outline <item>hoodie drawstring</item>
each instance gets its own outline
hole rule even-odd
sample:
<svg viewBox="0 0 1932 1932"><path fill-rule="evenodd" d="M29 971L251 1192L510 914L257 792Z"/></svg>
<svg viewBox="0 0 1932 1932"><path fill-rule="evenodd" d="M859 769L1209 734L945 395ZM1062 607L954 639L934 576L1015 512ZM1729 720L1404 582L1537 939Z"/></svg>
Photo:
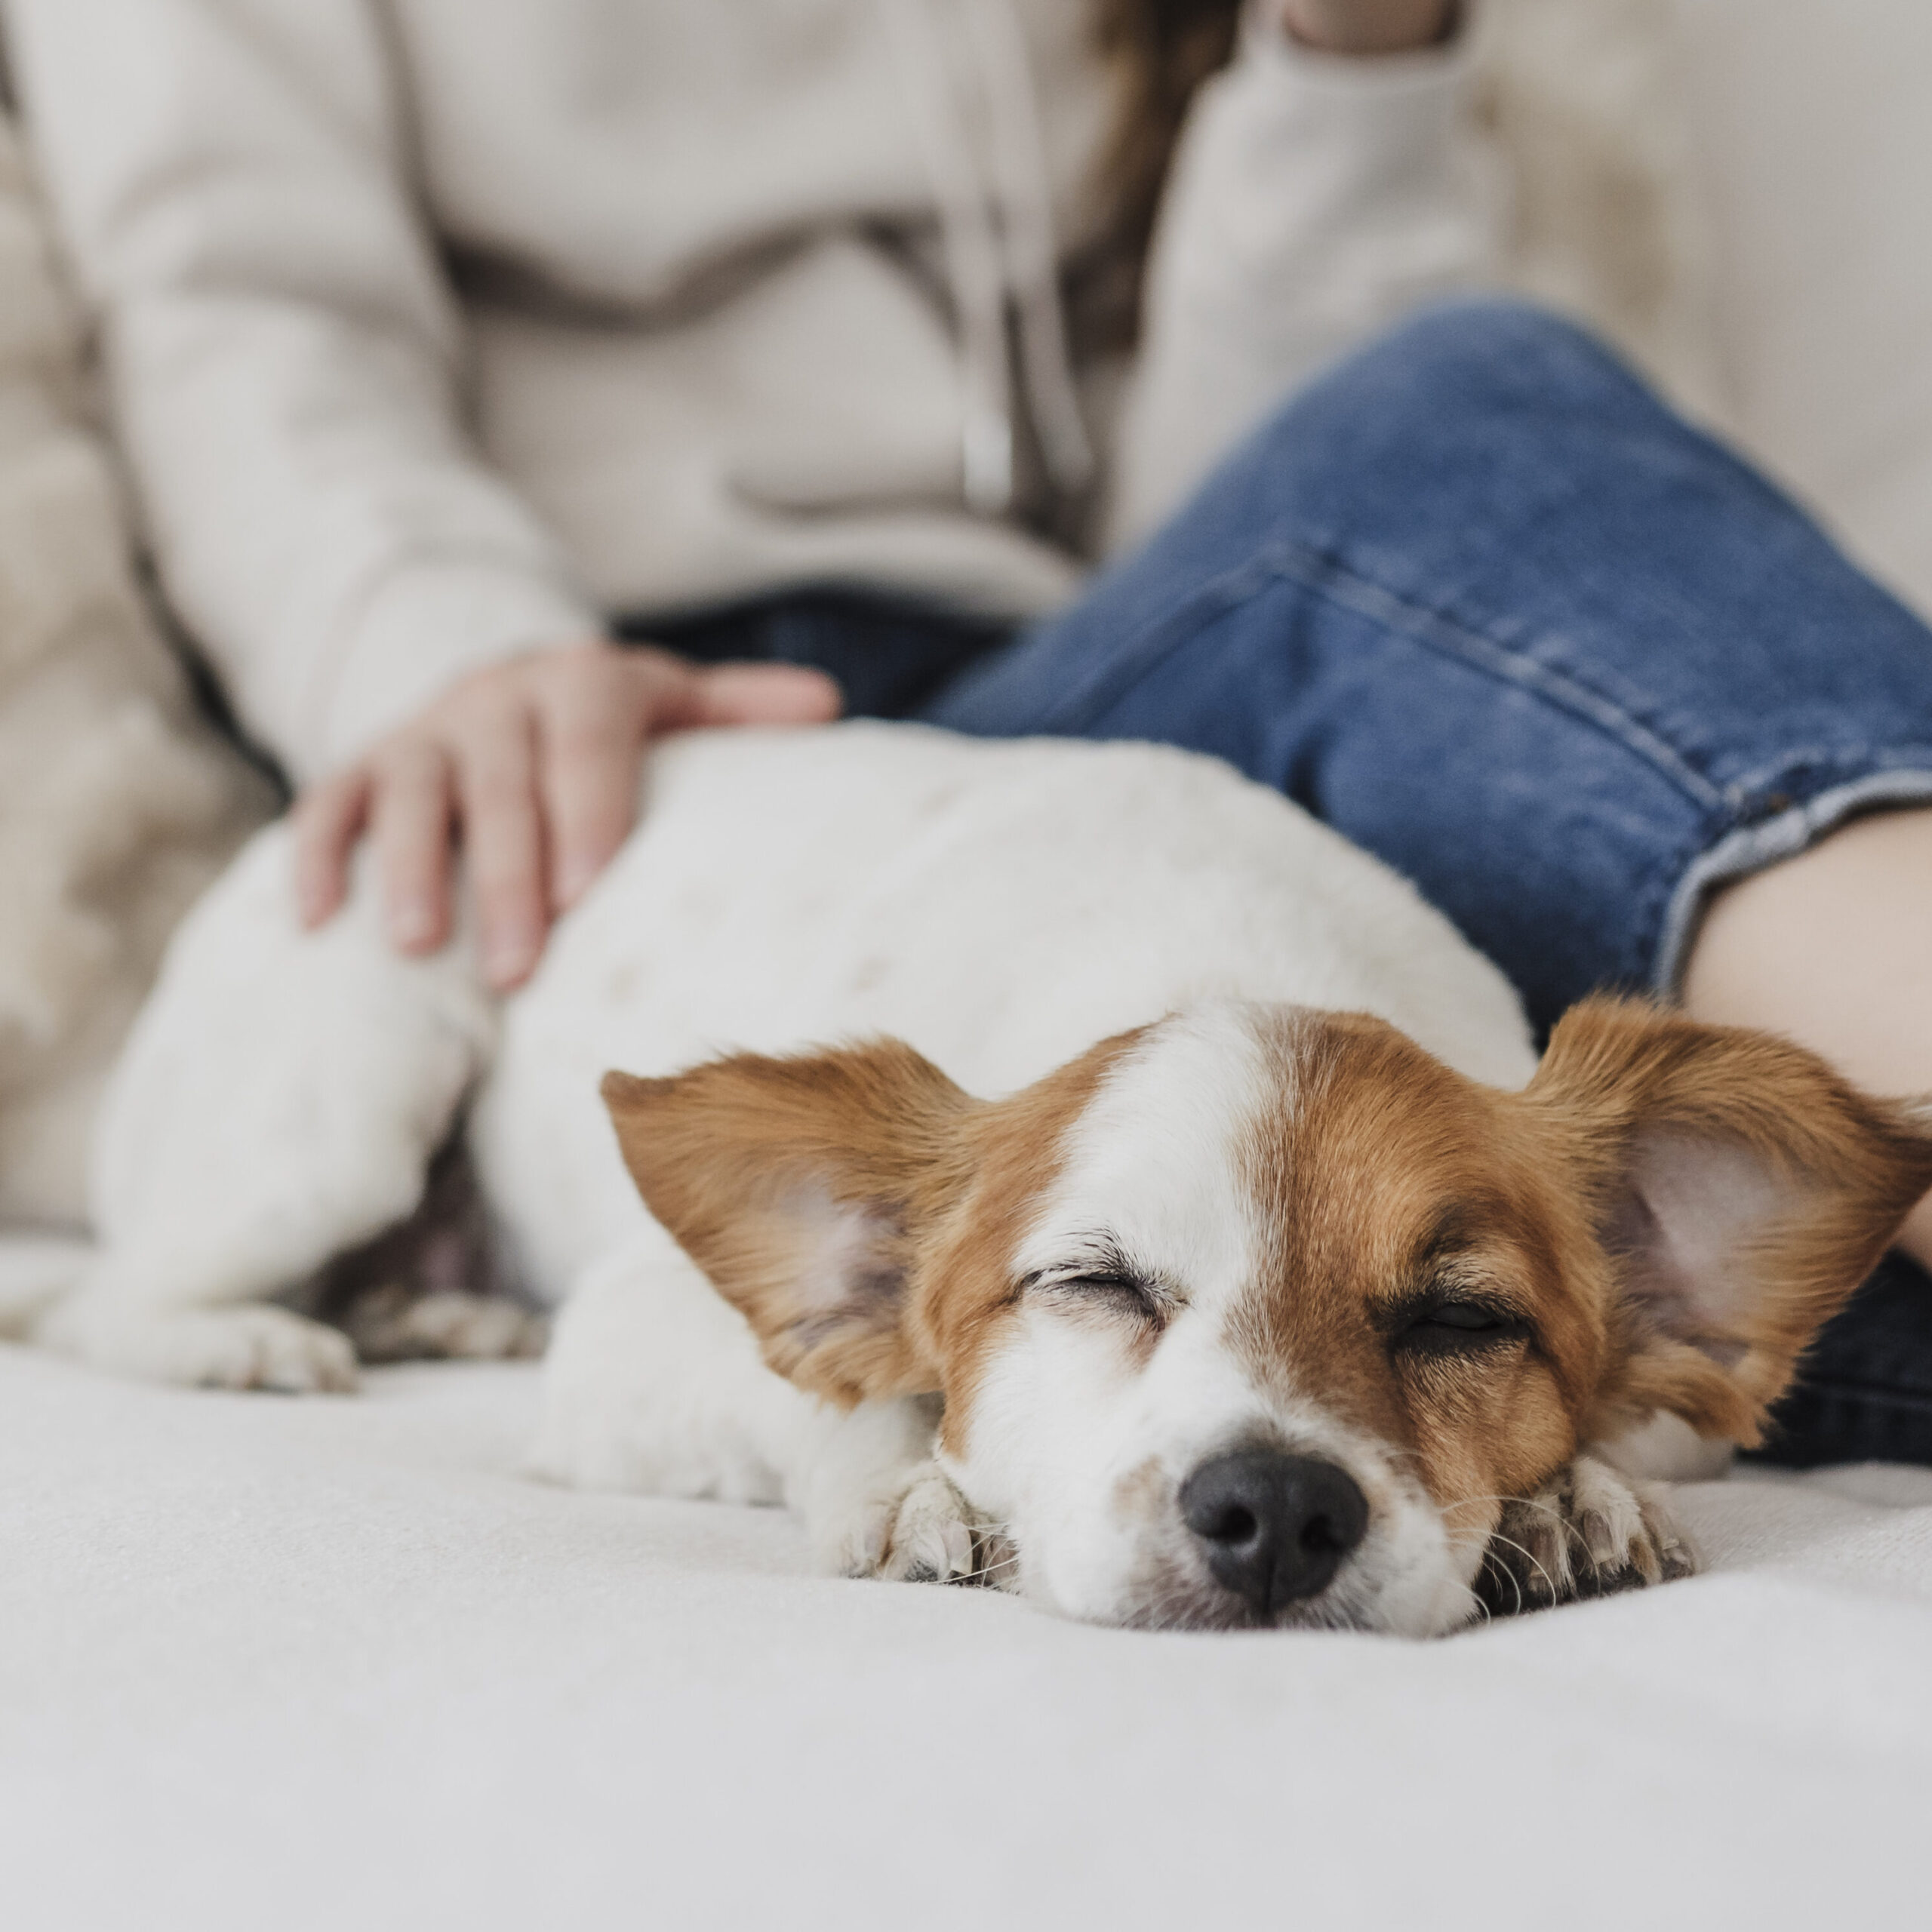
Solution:
<svg viewBox="0 0 1932 1932"><path fill-rule="evenodd" d="M1020 318L1021 352L1026 392L1049 478L1062 492L1075 494L1091 479L1094 461L1072 373L1060 283L1050 181L1031 64L1011 0L980 0L971 15L989 96L1008 270Z"/></svg>
<svg viewBox="0 0 1932 1932"><path fill-rule="evenodd" d="M915 116L940 218L943 252L957 319L967 394L961 451L963 489L968 506L983 515L1001 515L1011 507L1014 485L1014 376L1008 346L1008 303L1018 318L1022 382L1049 478L1058 490L1075 493L1090 480L1094 467L1069 361L1052 222L1051 196L1030 64L1011 0L878 0L898 59L925 112ZM949 4L968 8L967 47L988 112L992 180L985 180L962 109L940 9Z"/></svg>

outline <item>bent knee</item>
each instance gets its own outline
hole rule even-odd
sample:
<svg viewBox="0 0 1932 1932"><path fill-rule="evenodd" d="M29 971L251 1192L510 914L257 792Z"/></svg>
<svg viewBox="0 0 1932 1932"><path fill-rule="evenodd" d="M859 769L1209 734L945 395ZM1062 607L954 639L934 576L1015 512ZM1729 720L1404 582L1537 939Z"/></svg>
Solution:
<svg viewBox="0 0 1932 1932"><path fill-rule="evenodd" d="M1502 294L1458 297L1420 309L1376 339L1356 358L1364 367L1481 390L1516 394L1526 387L1598 389L1607 383L1623 390L1642 389L1641 383L1602 340L1575 321L1526 300Z"/></svg>
<svg viewBox="0 0 1932 1932"><path fill-rule="evenodd" d="M1429 441L1456 441L1459 427L1552 417L1659 418L1664 412L1649 389L1603 343L1576 323L1527 301L1503 295L1457 297L1420 309L1340 363L1290 403L1281 421L1284 432L1304 437L1323 419L1375 423L1377 441L1413 432Z"/></svg>

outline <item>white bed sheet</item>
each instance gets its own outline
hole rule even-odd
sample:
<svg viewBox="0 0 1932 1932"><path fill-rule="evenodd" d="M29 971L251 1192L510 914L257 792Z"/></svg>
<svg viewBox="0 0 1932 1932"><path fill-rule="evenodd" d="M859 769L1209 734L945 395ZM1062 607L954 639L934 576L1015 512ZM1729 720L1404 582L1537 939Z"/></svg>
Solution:
<svg viewBox="0 0 1932 1932"><path fill-rule="evenodd" d="M808 1573L797 1527L783 1513L552 1491L516 1473L535 1389L528 1367L442 1366L377 1372L356 1399L188 1393L112 1382L20 1349L0 1349L0 1923L18 1932L189 1927L1539 1927L1911 1925L1932 1909L1932 1472L1869 1468L1798 1479L1750 1475L1685 1492L1712 1573L1693 1582L1417 1645L1363 1636L1155 1636L1075 1627L992 1592L835 1582Z"/></svg>

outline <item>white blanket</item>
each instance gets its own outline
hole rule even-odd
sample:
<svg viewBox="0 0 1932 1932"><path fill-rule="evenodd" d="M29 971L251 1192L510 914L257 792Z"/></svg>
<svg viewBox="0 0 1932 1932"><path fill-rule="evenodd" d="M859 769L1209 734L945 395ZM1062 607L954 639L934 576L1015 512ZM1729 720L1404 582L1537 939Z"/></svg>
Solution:
<svg viewBox="0 0 1932 1932"><path fill-rule="evenodd" d="M172 1392L113 1383L15 1349L0 1357L0 1924L26 1932L423 1928L948 1927L1575 1927L1912 1925L1932 1910L1932 1472L1853 1469L1801 1479L1748 1474L1685 1492L1711 1574L1659 1590L1500 1624L1431 1645L1353 1635L1149 1636L1072 1626L992 1592L815 1578L794 1521L778 1512L547 1491L516 1473L535 1389L528 1368L441 1367L376 1373L363 1398L300 1401Z"/></svg>

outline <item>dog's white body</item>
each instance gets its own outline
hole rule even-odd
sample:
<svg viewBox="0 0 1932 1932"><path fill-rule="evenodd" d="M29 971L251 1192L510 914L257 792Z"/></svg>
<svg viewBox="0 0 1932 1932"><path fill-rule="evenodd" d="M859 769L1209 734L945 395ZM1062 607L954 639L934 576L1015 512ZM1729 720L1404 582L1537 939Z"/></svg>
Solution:
<svg viewBox="0 0 1932 1932"><path fill-rule="evenodd" d="M1155 746L973 741L914 727L854 724L815 733L717 734L671 741L654 760L640 831L558 934L538 977L505 1007L495 1067L475 1113L476 1145L491 1198L505 1216L538 1291L553 1297L617 1243L635 1236L641 1217L594 1092L605 1070L666 1072L735 1048L774 1052L882 1033L906 1040L973 1093L993 1097L1028 1084L1109 1035L1218 995L1367 1011L1386 1018L1457 1069L1494 1084L1518 1085L1535 1066L1526 1023L1508 983L1409 887L1334 832L1217 761Z"/></svg>
<svg viewBox="0 0 1932 1932"><path fill-rule="evenodd" d="M48 1339L106 1364L182 1380L325 1386L344 1371L340 1337L259 1302L410 1211L430 1156L467 1097L478 1174L532 1292L565 1308L554 1345L538 1466L558 1479L683 1495L801 1502L831 1561L862 1566L907 1503L903 1476L929 1454L932 1414L918 1401L867 1405L843 1418L764 1367L748 1329L640 1206L596 1094L606 1069L667 1074L727 1048L781 1051L884 1033L904 1038L972 1092L994 1097L1033 1081L1104 1037L1222 995L1377 1014L1466 1075L1517 1087L1536 1064L1525 1020L1506 980L1403 881L1300 811L1216 761L1153 746L970 741L915 728L854 724L811 732L698 734L667 742L651 760L639 829L586 900L559 924L540 973L501 1007L481 993L464 945L423 962L398 959L382 940L366 876L346 913L313 936L296 928L281 829L262 834L182 929L112 1091L97 1147L94 1206L103 1251L88 1279L46 1324ZM928 1540L958 1534L937 1508Z"/></svg>

